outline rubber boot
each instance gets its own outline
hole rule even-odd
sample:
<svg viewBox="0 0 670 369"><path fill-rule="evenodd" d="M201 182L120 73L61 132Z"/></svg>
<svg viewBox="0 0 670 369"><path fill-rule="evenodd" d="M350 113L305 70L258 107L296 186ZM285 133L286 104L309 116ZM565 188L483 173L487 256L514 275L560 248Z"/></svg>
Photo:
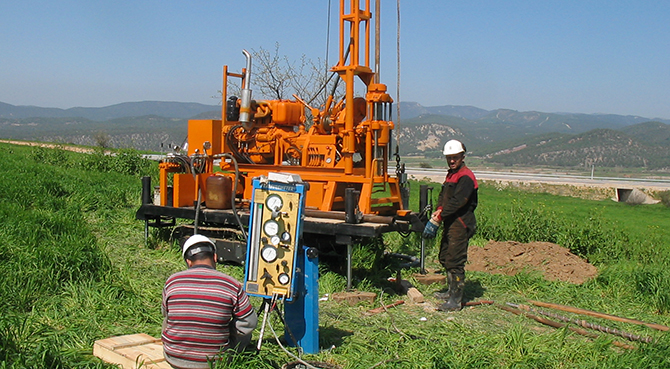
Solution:
<svg viewBox="0 0 670 369"><path fill-rule="evenodd" d="M448 290L444 292L435 292L433 296L437 299L446 301L450 298L451 294L451 288L453 276L451 272L447 272L447 284Z"/></svg>
<svg viewBox="0 0 670 369"><path fill-rule="evenodd" d="M450 294L449 299L443 304L439 306L438 310L443 311L457 311L461 310L462 306L461 304L464 290L465 282L465 275L458 273L454 273L450 282L450 286L449 290Z"/></svg>

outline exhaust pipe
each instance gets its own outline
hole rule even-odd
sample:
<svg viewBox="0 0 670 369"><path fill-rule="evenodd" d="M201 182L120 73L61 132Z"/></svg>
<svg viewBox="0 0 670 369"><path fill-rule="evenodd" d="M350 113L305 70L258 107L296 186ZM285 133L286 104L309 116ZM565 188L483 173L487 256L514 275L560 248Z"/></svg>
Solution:
<svg viewBox="0 0 670 369"><path fill-rule="evenodd" d="M246 50L241 51L245 55L247 62L246 69L244 79L244 84L241 93L240 111L239 118L239 122L241 123L245 130L249 131L251 128L251 98L252 90L250 89L251 67L252 66L251 57L250 53Z"/></svg>

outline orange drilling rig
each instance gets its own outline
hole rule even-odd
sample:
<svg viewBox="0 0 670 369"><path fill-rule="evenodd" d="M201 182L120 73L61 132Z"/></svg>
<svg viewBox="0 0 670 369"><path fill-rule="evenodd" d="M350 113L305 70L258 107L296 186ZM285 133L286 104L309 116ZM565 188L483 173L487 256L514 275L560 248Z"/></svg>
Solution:
<svg viewBox="0 0 670 369"><path fill-rule="evenodd" d="M369 0L341 0L339 23L339 60L332 70L346 86L344 98L336 101L331 94L321 109L313 107L295 94L295 100L252 100L253 77L251 56L245 49L246 67L239 73L230 72L227 66L223 67L222 115L220 120L189 120L187 149L167 155L160 163L159 201L154 205L150 180L144 179L143 203L136 217L146 221L147 226L173 226L175 218L195 220L194 227L216 239L223 260L243 261L244 245L239 239L247 236L245 230L253 178L274 173L296 175L309 184L306 196L305 241L321 244L350 245L362 238L374 238L386 232L422 231L423 225L408 208L406 181L403 167L398 158L394 175L389 174L393 130L392 111L393 100L371 66L371 29L372 13ZM240 97L228 96L228 80L239 79L241 88ZM357 98L354 92L355 83L364 85L365 95ZM376 69L379 65L379 42L376 36ZM378 35L378 5L375 20Z"/></svg>

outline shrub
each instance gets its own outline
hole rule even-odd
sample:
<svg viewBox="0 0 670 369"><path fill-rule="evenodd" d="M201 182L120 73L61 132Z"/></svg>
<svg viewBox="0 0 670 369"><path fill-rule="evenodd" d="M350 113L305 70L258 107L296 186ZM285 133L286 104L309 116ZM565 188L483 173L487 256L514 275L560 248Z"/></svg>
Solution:
<svg viewBox="0 0 670 369"><path fill-rule="evenodd" d="M41 147L34 147L31 151L29 157L33 159L34 161L46 164L57 166L68 166L69 162L69 153L65 151L62 147L58 147L54 149Z"/></svg>
<svg viewBox="0 0 670 369"><path fill-rule="evenodd" d="M668 207L670 207L670 191L663 191L659 193L660 199L663 204Z"/></svg>
<svg viewBox="0 0 670 369"><path fill-rule="evenodd" d="M150 160L144 159L138 151L133 149L123 149L119 150L115 153L107 153L101 148L97 148L94 152L81 160L80 167L85 170L99 172L114 172L122 174L141 176L146 175L151 175L154 169L154 165Z"/></svg>

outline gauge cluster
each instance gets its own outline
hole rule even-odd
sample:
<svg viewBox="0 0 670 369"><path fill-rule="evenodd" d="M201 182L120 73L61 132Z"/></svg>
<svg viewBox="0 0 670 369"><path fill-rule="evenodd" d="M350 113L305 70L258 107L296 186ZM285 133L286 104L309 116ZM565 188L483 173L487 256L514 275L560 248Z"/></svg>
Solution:
<svg viewBox="0 0 670 369"><path fill-rule="evenodd" d="M250 207L250 218L247 257L245 277L245 288L248 294L257 296L270 297L274 295L280 295L290 300L292 293L292 289L296 259L297 240L299 240L305 191L305 186L300 184L287 186L286 184L273 188L272 184L263 184L255 180L252 203Z"/></svg>

